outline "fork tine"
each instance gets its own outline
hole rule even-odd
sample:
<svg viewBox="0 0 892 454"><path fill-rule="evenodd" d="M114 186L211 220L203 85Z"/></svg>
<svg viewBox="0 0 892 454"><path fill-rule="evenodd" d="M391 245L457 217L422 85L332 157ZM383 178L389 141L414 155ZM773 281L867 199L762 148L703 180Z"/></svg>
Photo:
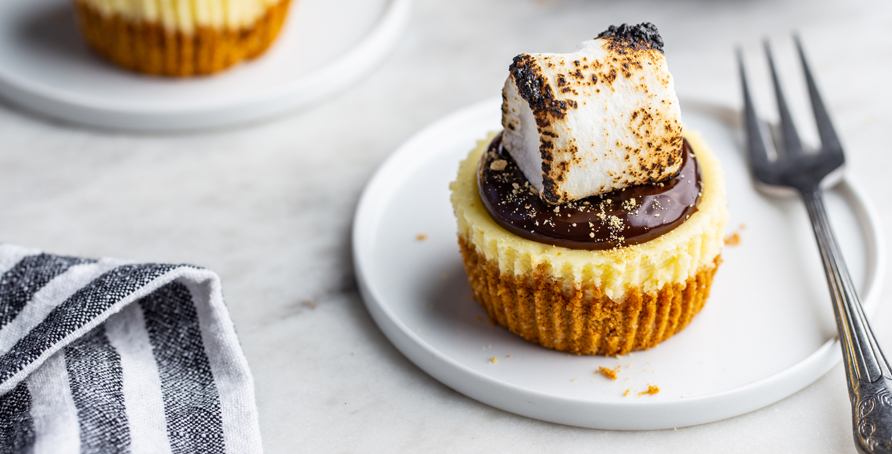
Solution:
<svg viewBox="0 0 892 454"><path fill-rule="evenodd" d="M784 142L784 148L787 154L794 154L802 152L802 144L794 124L786 101L780 83L775 66L769 42L766 39L763 44L768 61L776 96Z"/></svg>
<svg viewBox="0 0 892 454"><path fill-rule="evenodd" d="M830 151L838 153L842 153L842 148L825 106L821 98L815 83L814 78L807 62L801 42L798 34L794 34L794 39L801 61L806 80L817 127L822 143L823 151Z"/></svg>
<svg viewBox="0 0 892 454"><path fill-rule="evenodd" d="M745 69L742 50L739 46L736 50L737 55L744 100L745 120L748 150L752 169L757 172L761 169L766 169L770 164L766 144L754 106L749 89L745 73Z"/></svg>

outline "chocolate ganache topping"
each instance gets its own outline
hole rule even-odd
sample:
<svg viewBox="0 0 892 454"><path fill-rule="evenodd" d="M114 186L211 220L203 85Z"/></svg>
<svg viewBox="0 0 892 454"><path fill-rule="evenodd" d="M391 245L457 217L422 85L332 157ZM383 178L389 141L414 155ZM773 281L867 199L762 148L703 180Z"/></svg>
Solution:
<svg viewBox="0 0 892 454"><path fill-rule="evenodd" d="M541 200L536 190L527 180L514 161L501 144L501 134L495 137L482 157L478 169L478 188L483 204L493 219L505 229L521 237L538 242L575 249L601 250L643 243L668 232L682 223L697 210L696 206L701 193L700 169L689 143L684 140L683 163L678 175L662 183L639 185L559 205L549 205Z"/></svg>

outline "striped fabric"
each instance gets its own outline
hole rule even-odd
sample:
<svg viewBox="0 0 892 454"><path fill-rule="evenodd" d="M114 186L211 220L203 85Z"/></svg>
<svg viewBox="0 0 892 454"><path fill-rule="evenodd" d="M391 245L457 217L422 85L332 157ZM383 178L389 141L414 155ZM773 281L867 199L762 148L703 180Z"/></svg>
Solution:
<svg viewBox="0 0 892 454"><path fill-rule="evenodd" d="M131 453L262 453L253 388L253 381L222 297L219 278L211 271L186 265L137 264L108 259L94 260L58 256L0 243L0 454Z"/></svg>

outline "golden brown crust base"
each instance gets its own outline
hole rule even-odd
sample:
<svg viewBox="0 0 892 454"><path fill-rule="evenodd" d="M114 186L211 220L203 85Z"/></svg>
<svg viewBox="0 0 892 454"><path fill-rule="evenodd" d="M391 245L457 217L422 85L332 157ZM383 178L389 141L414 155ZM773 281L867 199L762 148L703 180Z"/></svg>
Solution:
<svg viewBox="0 0 892 454"><path fill-rule="evenodd" d="M122 67L141 73L169 76L186 76L208 74L220 71L245 59L253 58L264 52L275 39L280 30L291 0L283 0L271 7L252 27L236 31L199 26L193 34L167 30L158 23L133 23L119 16L105 16L83 2L74 0L81 29L89 45L102 56Z"/></svg>
<svg viewBox="0 0 892 454"><path fill-rule="evenodd" d="M579 288L566 292L542 269L520 276L502 276L497 264L488 262L469 242L460 236L459 243L464 264L475 299L486 309L490 318L519 336L546 347L573 353L615 355L651 348L682 330L703 307L707 299L714 274L721 259L716 257L714 266L704 267L683 284L668 284L652 295L635 290L630 291L622 302L617 302L603 294L597 287Z"/></svg>

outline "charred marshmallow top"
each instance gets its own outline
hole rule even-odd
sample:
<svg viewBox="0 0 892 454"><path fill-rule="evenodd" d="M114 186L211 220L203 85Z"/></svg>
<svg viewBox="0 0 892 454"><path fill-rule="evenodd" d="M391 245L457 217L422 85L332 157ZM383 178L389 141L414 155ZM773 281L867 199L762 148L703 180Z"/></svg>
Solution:
<svg viewBox="0 0 892 454"><path fill-rule="evenodd" d="M662 41L653 25L647 23L634 26L611 27L597 38L580 44L576 53L560 54L522 54L515 57L503 90L502 121L504 129L503 144L526 177L547 203L560 204L626 187L663 181L677 173L682 163L682 130L678 100L662 49Z"/></svg>

